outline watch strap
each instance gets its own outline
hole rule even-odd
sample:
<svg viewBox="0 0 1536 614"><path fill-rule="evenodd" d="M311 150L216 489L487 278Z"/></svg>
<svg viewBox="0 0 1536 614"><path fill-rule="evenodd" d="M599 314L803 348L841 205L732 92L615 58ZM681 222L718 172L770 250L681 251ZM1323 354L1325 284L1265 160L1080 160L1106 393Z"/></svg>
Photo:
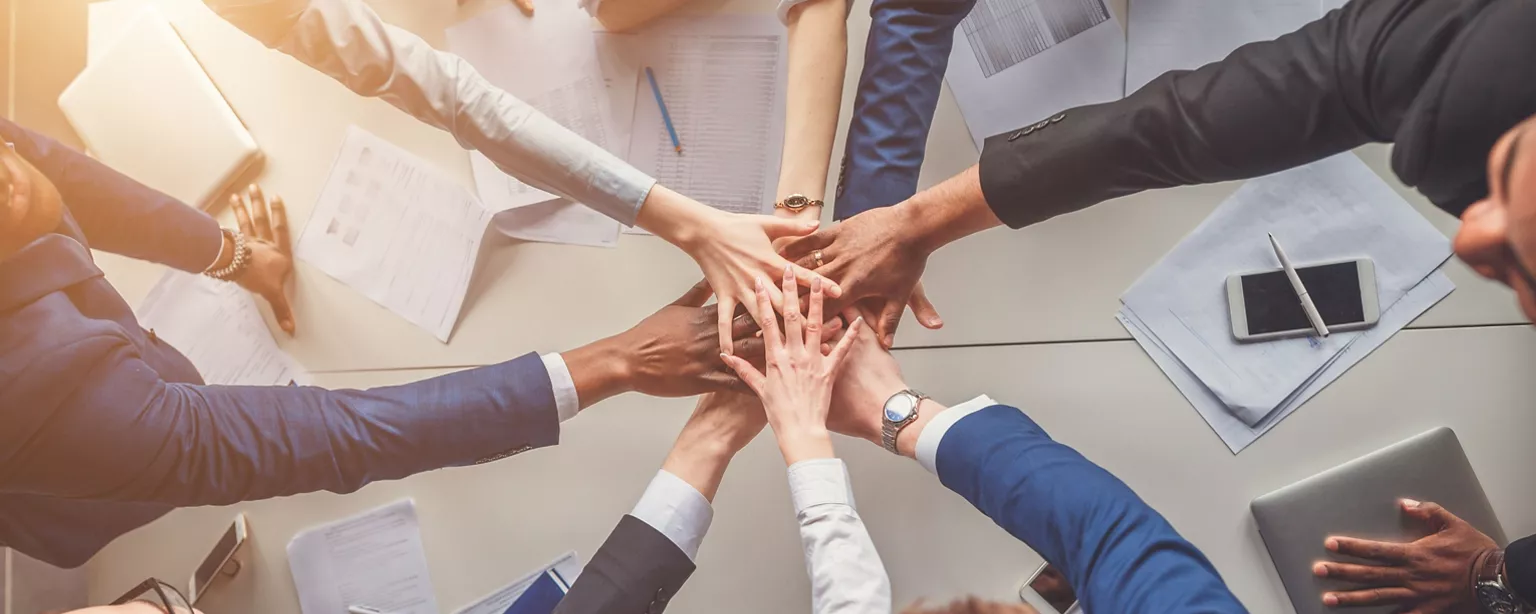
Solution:
<svg viewBox="0 0 1536 614"><path fill-rule="evenodd" d="M906 389L896 393L892 398L899 396L908 396L912 398L912 412L901 421L890 421L882 408L882 444L885 449L894 454L899 454L897 447L897 439L901 431L906 427L917 420L921 402L929 397L921 392L911 389Z"/></svg>

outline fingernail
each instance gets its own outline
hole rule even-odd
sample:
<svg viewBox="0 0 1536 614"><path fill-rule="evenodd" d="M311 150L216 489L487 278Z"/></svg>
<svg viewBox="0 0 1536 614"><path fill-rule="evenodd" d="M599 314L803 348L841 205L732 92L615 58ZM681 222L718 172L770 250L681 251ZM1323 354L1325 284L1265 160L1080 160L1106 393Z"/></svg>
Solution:
<svg viewBox="0 0 1536 614"><path fill-rule="evenodd" d="M722 361L725 362L729 363L728 356L726 353L722 352L719 355Z"/></svg>
<svg viewBox="0 0 1536 614"><path fill-rule="evenodd" d="M792 278L794 275L794 269L792 264L786 264L784 268L784 274L786 278Z"/></svg>
<svg viewBox="0 0 1536 614"><path fill-rule="evenodd" d="M1401 502L1404 507L1410 509L1419 507L1421 504L1419 501L1405 498Z"/></svg>
<svg viewBox="0 0 1536 614"><path fill-rule="evenodd" d="M1326 539L1324 545L1327 550L1334 551L1338 551L1338 543L1337 539L1331 537Z"/></svg>
<svg viewBox="0 0 1536 614"><path fill-rule="evenodd" d="M1338 600L1337 596L1331 593L1323 594L1323 603L1328 606L1332 607L1338 605Z"/></svg>
<svg viewBox="0 0 1536 614"><path fill-rule="evenodd" d="M811 290L813 292L820 292L822 289L822 279L820 276L812 277Z"/></svg>
<svg viewBox="0 0 1536 614"><path fill-rule="evenodd" d="M761 290L765 289L765 280L760 276L755 278L755 286L757 290Z"/></svg>
<svg viewBox="0 0 1536 614"><path fill-rule="evenodd" d="M1327 577L1328 571L1326 565L1320 563L1316 563L1313 568L1313 573L1318 577Z"/></svg>

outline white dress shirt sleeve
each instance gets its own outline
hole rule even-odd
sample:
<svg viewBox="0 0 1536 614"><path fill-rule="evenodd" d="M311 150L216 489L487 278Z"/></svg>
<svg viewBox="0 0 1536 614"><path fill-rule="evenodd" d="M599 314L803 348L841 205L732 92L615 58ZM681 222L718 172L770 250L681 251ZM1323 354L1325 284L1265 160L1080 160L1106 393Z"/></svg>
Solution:
<svg viewBox="0 0 1536 614"><path fill-rule="evenodd" d="M579 399L572 376L561 354L557 353L541 354L541 359L549 375L559 421L564 422L577 415L580 409Z"/></svg>
<svg viewBox="0 0 1536 614"><path fill-rule="evenodd" d="M708 500L689 483L662 469L651 482L630 515L652 527L676 545L691 561L695 560L702 541L712 522L713 510Z"/></svg>
<svg viewBox="0 0 1536 614"><path fill-rule="evenodd" d="M626 225L632 225L655 180L604 149L571 132L521 100L490 84L465 59L435 49L411 32L384 23L362 0L203 0L218 13L264 43L336 79L361 96L378 97L422 121L449 132L464 147L480 151L505 172L533 186L586 205Z"/></svg>
<svg viewBox="0 0 1536 614"><path fill-rule="evenodd" d="M916 460L927 470L937 475L936 458L939 446L944 436L953 425L963 418L977 411L998 404L987 395L981 395L969 401L952 407L934 416L919 435L915 451Z"/></svg>
<svg viewBox="0 0 1536 614"><path fill-rule="evenodd" d="M800 528L807 569L811 582L814 614L891 614L892 602L890 581L871 538L856 511L846 466L839 458L800 461L788 468L788 480Z"/></svg>

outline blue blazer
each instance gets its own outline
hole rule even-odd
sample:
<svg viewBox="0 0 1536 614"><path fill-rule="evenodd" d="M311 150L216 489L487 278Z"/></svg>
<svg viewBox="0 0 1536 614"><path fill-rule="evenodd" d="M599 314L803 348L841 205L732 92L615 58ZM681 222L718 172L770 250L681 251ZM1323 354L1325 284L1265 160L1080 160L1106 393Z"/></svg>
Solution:
<svg viewBox="0 0 1536 614"><path fill-rule="evenodd" d="M0 261L0 543L64 568L81 565L111 540L180 506L217 505L322 490L347 493L375 480L394 479L437 468L475 464L558 442L558 419L549 377L538 356L531 354L503 364L394 387L362 391L332 391L310 387L206 387L188 359L138 325L132 310L92 263L91 247L197 272L215 259L222 239L215 221L206 214L150 189L46 137L0 119L0 134L57 186L67 207L59 228Z"/></svg>
<svg viewBox="0 0 1536 614"><path fill-rule="evenodd" d="M1062 571L1079 596L1085 611L1096 614L1147 613L1169 614L1246 612L1207 559L1121 481L1066 446L1055 442L1034 422L1016 408L998 405L977 411L954 424L940 442L935 461L941 481Z"/></svg>

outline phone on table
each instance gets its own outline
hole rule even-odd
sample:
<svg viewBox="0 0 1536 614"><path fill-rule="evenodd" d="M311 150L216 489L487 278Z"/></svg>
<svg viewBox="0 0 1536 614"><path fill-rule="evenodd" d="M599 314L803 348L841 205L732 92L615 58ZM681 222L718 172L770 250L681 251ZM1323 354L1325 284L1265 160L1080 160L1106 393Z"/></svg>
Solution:
<svg viewBox="0 0 1536 614"><path fill-rule="evenodd" d="M239 514L212 550L198 567L189 582L188 589L188 598L195 605L204 594L209 586L224 572L227 566L240 564L235 559L236 554L247 540L248 532L244 514ZM233 576L233 571L238 571L238 567L229 574Z"/></svg>
<svg viewBox="0 0 1536 614"><path fill-rule="evenodd" d="M1043 614L1081 614L1075 592L1068 582L1064 574L1046 562L1037 569L1019 590L1020 599Z"/></svg>
<svg viewBox="0 0 1536 614"><path fill-rule="evenodd" d="M1240 342L1261 341L1316 334L1297 293L1282 269L1233 275L1227 279L1227 293L1234 338ZM1380 316L1374 266L1371 260L1363 258L1297 267L1297 274L1330 332L1342 332L1368 328L1376 324Z"/></svg>

